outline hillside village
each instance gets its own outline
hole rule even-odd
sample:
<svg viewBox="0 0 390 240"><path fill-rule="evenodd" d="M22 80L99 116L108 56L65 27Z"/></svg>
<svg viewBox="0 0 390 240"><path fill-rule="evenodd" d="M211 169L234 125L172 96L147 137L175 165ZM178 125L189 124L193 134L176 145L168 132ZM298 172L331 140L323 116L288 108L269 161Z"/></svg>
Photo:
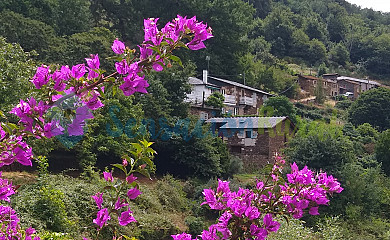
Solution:
<svg viewBox="0 0 390 240"><path fill-rule="evenodd" d="M98 0L7 0L0 2L0 239L83 240L172 240L266 239L271 240L305 239L322 240L386 240L390 238L390 13L364 8L344 0L145 0Z"/></svg>
<svg viewBox="0 0 390 240"><path fill-rule="evenodd" d="M224 141L227 145L231 154L237 156L243 160L245 169L257 168L263 166L273 161L274 155L281 152L286 145L289 138L293 137L297 129L294 123L286 116L267 117L260 111L265 101L270 97L275 97L276 95L233 81L216 77L210 76L207 70L203 70L203 78L199 79L194 77L189 77L188 81L192 88L191 92L187 96L185 101L190 103L190 109L191 113L207 123L212 125L211 127ZM355 100L363 93L371 89L381 87L381 84L375 81L366 79L360 79L332 74L324 74L321 78L312 76L299 74L297 83L299 87L297 95L303 99L296 99L295 102L314 103L316 99L316 92L320 87L323 92L325 98L333 100L343 97L348 99ZM217 92L223 96L223 106L220 110L208 105L208 98Z"/></svg>

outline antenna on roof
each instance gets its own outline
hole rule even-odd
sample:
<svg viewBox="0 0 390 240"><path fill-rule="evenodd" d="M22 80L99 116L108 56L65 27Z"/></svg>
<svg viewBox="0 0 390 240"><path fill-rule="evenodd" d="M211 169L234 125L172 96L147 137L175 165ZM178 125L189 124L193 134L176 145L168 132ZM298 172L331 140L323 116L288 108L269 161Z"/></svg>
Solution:
<svg viewBox="0 0 390 240"><path fill-rule="evenodd" d="M207 61L207 70L209 73L209 68L210 56L206 56L205 60Z"/></svg>

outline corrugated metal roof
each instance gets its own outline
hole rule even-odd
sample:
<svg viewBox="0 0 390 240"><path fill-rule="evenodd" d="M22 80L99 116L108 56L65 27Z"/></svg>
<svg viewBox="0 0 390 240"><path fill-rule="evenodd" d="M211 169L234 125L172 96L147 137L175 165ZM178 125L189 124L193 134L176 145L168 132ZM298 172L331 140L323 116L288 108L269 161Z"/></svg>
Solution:
<svg viewBox="0 0 390 240"><path fill-rule="evenodd" d="M372 80L366 80L360 79L349 77L343 76L339 76L341 77L337 77L337 80L347 80L361 83L365 83L368 84L368 83L376 85L381 85L377 82Z"/></svg>
<svg viewBox="0 0 390 240"><path fill-rule="evenodd" d="M220 123L224 124L219 128L224 129L264 129L273 128L278 124L288 118L286 117L232 117L228 118L211 118L206 121L208 123Z"/></svg>
<svg viewBox="0 0 390 240"><path fill-rule="evenodd" d="M244 85L243 84L228 80L215 77L209 76L208 76L209 78L225 83L235 86L243 88L257 92L264 94L264 95L275 96L275 95L261 90Z"/></svg>

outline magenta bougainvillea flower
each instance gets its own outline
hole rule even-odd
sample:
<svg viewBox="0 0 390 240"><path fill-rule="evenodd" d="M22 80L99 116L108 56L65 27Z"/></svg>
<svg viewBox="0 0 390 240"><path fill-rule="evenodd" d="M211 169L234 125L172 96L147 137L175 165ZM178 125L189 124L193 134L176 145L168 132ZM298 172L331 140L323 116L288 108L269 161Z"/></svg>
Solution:
<svg viewBox="0 0 390 240"><path fill-rule="evenodd" d="M98 55L99 54L91 54L91 58L85 58L86 61L89 68L94 69L99 69L100 67L100 61Z"/></svg>
<svg viewBox="0 0 390 240"><path fill-rule="evenodd" d="M79 79L85 75L86 71L85 65L83 64L80 64L73 66L71 72L71 76L77 79Z"/></svg>
<svg viewBox="0 0 390 240"><path fill-rule="evenodd" d="M136 177L132 174L131 174L127 177L126 178L126 182L129 184L133 183L137 178L138 177Z"/></svg>
<svg viewBox="0 0 390 240"><path fill-rule="evenodd" d="M104 209L99 210L97 214L97 218L95 219L93 219L93 223L97 224L101 229L104 225L105 225L107 221L111 219L109 215L108 209L106 208L102 208Z"/></svg>
<svg viewBox="0 0 390 240"><path fill-rule="evenodd" d="M109 182L113 182L114 180L111 172L103 172L103 176L106 181Z"/></svg>
<svg viewBox="0 0 390 240"><path fill-rule="evenodd" d="M141 194L142 194L141 190L140 192L138 188L133 188L129 190L128 189L127 195L129 198L129 199L133 200L139 196Z"/></svg>
<svg viewBox="0 0 390 240"><path fill-rule="evenodd" d="M38 67L36 72L31 81L35 86L37 89L41 89L42 86L47 84L50 78L49 69L49 67L43 65L40 67Z"/></svg>
<svg viewBox="0 0 390 240"><path fill-rule="evenodd" d="M111 47L114 53L119 54L123 54L125 50L125 46L123 42L122 42L117 39L115 41L114 39L113 45Z"/></svg>
<svg viewBox="0 0 390 240"><path fill-rule="evenodd" d="M129 210L122 212L120 217L118 217L119 224L123 226L127 225L132 222L137 222L135 218L134 218L132 214L133 212Z"/></svg>
<svg viewBox="0 0 390 240"><path fill-rule="evenodd" d="M97 192L99 193L97 193L93 196L92 197L95 201L96 204L99 210L100 209L102 208L103 198L103 193Z"/></svg>

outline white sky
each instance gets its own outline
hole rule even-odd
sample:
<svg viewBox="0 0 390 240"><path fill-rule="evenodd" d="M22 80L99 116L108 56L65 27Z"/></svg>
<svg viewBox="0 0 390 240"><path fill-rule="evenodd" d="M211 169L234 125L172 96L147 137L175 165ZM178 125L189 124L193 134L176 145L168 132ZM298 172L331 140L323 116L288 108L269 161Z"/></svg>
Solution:
<svg viewBox="0 0 390 240"><path fill-rule="evenodd" d="M390 0L346 0L346 1L357 5L362 7L363 8L371 8L377 11L388 12L390 12Z"/></svg>

